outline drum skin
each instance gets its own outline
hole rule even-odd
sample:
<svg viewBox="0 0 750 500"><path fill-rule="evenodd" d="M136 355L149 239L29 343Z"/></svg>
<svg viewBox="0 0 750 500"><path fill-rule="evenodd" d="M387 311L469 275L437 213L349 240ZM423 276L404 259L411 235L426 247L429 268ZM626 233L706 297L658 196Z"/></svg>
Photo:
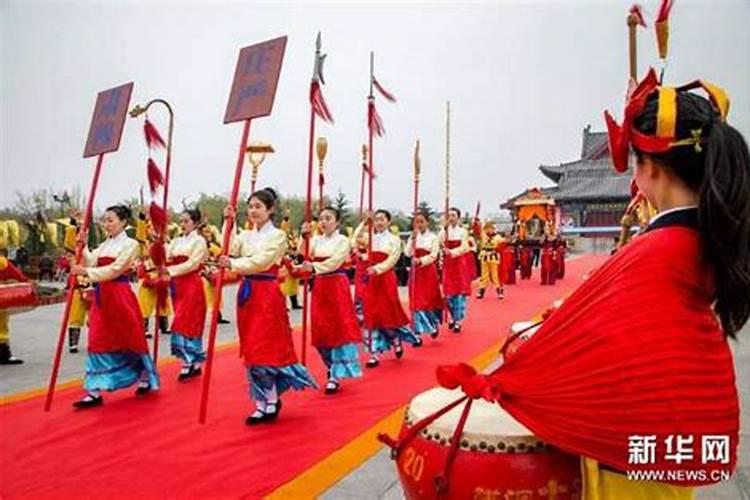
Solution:
<svg viewBox="0 0 750 500"><path fill-rule="evenodd" d="M540 443L531 451L523 447L512 452L502 442L471 444L464 440L464 444L458 452L448 482L448 489L442 497L438 495L435 486L436 477L442 475L449 448L447 440L439 437L437 441L430 435L428 440L424 432L414 438L400 453L397 460L398 471L405 496L408 500L445 498L454 499L548 499L555 498L559 500L581 499L580 461L577 457L563 453ZM402 435L408 427L402 426ZM502 451L498 450L498 446L503 447Z"/></svg>

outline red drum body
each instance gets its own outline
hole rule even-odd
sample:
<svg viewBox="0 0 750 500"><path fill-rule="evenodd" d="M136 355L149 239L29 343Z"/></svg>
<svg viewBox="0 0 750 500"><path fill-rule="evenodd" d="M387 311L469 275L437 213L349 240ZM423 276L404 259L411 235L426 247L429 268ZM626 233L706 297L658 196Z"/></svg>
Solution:
<svg viewBox="0 0 750 500"><path fill-rule="evenodd" d="M436 479L443 475L451 439L464 407L462 403L433 422L400 451L397 461L397 467L406 498L411 500L444 498L455 499L553 499L564 500L581 498L580 458L562 452L541 442L499 406L482 400L475 400L472 404L467 421L460 439L460 447L447 478L447 490L440 496L436 489ZM411 401L401 432L402 436L416 422L432 414L463 396L462 391L437 388L420 394Z"/></svg>
<svg viewBox="0 0 750 500"><path fill-rule="evenodd" d="M0 284L0 309L10 314L14 314L33 309L38 305L38 299L33 284L28 282L17 282L11 283Z"/></svg>

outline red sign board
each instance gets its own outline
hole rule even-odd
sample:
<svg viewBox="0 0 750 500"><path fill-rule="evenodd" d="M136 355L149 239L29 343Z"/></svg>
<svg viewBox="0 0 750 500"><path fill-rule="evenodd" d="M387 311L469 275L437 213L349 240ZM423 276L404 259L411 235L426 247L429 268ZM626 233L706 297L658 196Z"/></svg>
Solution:
<svg viewBox="0 0 750 500"><path fill-rule="evenodd" d="M121 137L133 87L133 81L120 86L99 92L96 103L88 135L83 157L87 158L115 151L119 148Z"/></svg>
<svg viewBox="0 0 750 500"><path fill-rule="evenodd" d="M224 119L224 124L269 115L272 109L288 37L285 36L243 48L240 50L231 91Z"/></svg>

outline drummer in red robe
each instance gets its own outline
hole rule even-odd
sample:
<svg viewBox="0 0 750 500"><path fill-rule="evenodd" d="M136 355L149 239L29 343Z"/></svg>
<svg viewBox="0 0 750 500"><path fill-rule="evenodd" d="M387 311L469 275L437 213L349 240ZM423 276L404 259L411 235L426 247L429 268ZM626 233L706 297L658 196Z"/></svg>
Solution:
<svg viewBox="0 0 750 500"><path fill-rule="evenodd" d="M466 318L467 300L471 292L471 284L466 267L466 254L469 250L468 241L468 231L459 225L460 211L456 208L451 208L448 213L448 223L447 228L443 228L439 235L439 240L443 249L443 291L446 298L446 302L450 317L449 328L455 333L459 333L461 329L461 322Z"/></svg>
<svg viewBox="0 0 750 500"><path fill-rule="evenodd" d="M379 365L378 354L393 349L396 357L400 358L404 355L403 342L407 342L418 348L423 342L410 328L410 322L403 308L398 290L398 281L394 268L402 252L402 244L398 236L389 231L392 216L387 210L377 210L372 218L374 229L371 251L367 263L367 281L364 293L364 326L366 330L366 345L372 357L366 363L367 368L373 368ZM355 239L361 231L365 231L370 217L355 230Z"/></svg>
<svg viewBox="0 0 750 500"><path fill-rule="evenodd" d="M182 361L182 367L177 380L183 380L201 375L201 365L205 358L202 343L202 339L207 309L203 283L201 273L204 262L208 259L208 249L206 241L198 231L203 217L198 209L187 209L178 217L182 234L170 242L166 251L167 261L167 271L170 281L170 293L174 310L174 316L171 327L171 353Z"/></svg>
<svg viewBox="0 0 750 500"><path fill-rule="evenodd" d="M541 270L540 272L542 285L554 285L557 278L557 273L555 247L554 240L550 238L546 235L541 245Z"/></svg>
<svg viewBox="0 0 750 500"><path fill-rule="evenodd" d="M530 279L532 275L533 251L529 241L519 237L518 246L520 274L520 279L525 280Z"/></svg>
<svg viewBox="0 0 750 500"><path fill-rule="evenodd" d="M219 265L238 273L242 278L237 297L237 325L240 342L240 352L245 363L251 398L255 401L256 409L244 422L248 425L274 422L281 411L281 394L289 389L299 390L318 387L305 367L299 363L294 349L286 302L278 283L278 274L280 263L286 252L288 241L285 232L276 228L271 220L278 203L277 193L269 187L252 194L248 201L247 216L253 227L233 236L230 246L230 256L219 257ZM234 216L232 207L226 207L225 216Z"/></svg>
<svg viewBox="0 0 750 500"><path fill-rule="evenodd" d="M610 145L614 167L620 172L627 172L630 151L635 151L634 176L640 191L658 211L643 234L629 242L597 270L551 314L539 330L496 370L477 391L496 401L538 437L564 451L583 456L585 498L693 498L692 487L718 482L736 469L739 438L739 403L731 343L750 318L750 152L743 136L725 120L730 100L720 87L701 80L681 87L661 87L653 69L633 92L626 107L622 126L607 114ZM630 480L630 472L658 471L666 482ZM698 87L706 91L708 99L692 91Z"/></svg>
<svg viewBox="0 0 750 500"><path fill-rule="evenodd" d="M557 272L557 279L562 280L565 275L565 261L566 257L567 245L566 241L558 235L555 241L556 268Z"/></svg>
<svg viewBox="0 0 750 500"><path fill-rule="evenodd" d="M516 241L513 239L507 242L502 234L503 242L499 248L501 259L500 267L501 266L502 279L509 285L515 285L517 282L517 273L516 273L518 261L517 255L518 251Z"/></svg>
<svg viewBox="0 0 750 500"><path fill-rule="evenodd" d="M139 246L137 241L128 237L125 230L131 217L131 211L127 206L117 205L106 208L101 225L108 237L101 245L92 251L84 247L84 264L71 266L71 274L86 277L94 286L94 297L90 306L88 354L86 359L84 387L87 393L84 398L74 403L74 407L81 409L96 407L103 404L102 390L112 391L138 384L136 395L144 395L159 388L159 379L144 336L142 318L136 297L130 285L129 274L138 256ZM77 236L80 245L87 241L87 233L82 231Z"/></svg>
<svg viewBox="0 0 750 500"><path fill-rule="evenodd" d="M437 235L429 229L429 214L420 211L415 217L416 233L416 240L414 234L410 235L405 247L405 254L412 259L412 269L409 286L412 321L416 335L428 334L433 338L437 338L441 321L444 301L441 293L437 265L440 247Z"/></svg>
<svg viewBox="0 0 750 500"><path fill-rule="evenodd" d="M349 239L339 232L340 211L332 207L326 207L320 213L318 226L322 234L313 235L310 245L310 253L311 261L304 262L300 267L304 273L312 274L311 333L311 343L318 351L327 369L328 380L325 390L325 394L333 394L339 391L341 379L362 377L362 371L360 366L358 345L362 338L352 299L349 281L345 268L351 250ZM310 235L310 228L303 224L303 234Z"/></svg>

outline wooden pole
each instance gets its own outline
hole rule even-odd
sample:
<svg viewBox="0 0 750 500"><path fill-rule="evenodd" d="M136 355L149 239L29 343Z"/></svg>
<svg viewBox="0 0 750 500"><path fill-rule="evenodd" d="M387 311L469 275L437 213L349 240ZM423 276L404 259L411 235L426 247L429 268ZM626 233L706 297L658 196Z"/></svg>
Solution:
<svg viewBox="0 0 750 500"><path fill-rule="evenodd" d="M218 306L221 302L225 271L223 267L219 267L217 282L214 288L213 307L211 313L211 319L209 332L208 345L202 388L199 416L199 423L205 423L215 347L215 343L218 324L218 317L220 310ZM251 120L246 118L244 125L236 163L235 172L229 204L235 214L226 218L222 242L222 256L228 255L232 232L234 228L236 213L236 209L243 167L243 162L250 130Z"/></svg>

